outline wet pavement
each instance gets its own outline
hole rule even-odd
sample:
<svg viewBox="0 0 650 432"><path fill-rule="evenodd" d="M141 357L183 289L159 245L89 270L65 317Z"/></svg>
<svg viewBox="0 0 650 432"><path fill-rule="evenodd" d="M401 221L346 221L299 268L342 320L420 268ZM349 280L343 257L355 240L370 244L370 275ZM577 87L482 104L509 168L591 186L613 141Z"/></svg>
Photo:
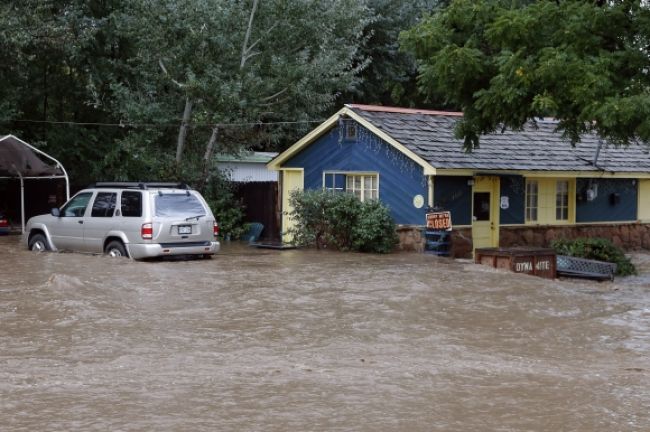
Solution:
<svg viewBox="0 0 650 432"><path fill-rule="evenodd" d="M610 282L550 280L499 271L470 263L419 254L368 255L309 250L274 251L227 243L213 260L142 262L79 254L29 253L12 236L0 238L0 431L598 431L649 431L650 421L650 256L634 256L643 274Z"/></svg>

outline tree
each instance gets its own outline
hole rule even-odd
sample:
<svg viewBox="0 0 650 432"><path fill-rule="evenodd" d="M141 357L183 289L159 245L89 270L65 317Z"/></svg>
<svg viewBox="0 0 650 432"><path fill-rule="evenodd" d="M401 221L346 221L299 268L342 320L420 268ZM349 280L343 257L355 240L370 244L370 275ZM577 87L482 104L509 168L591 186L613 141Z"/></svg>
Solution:
<svg viewBox="0 0 650 432"><path fill-rule="evenodd" d="M427 18L401 36L402 47L417 56L420 72L419 85L424 94L441 96L466 114L455 130L468 151L479 145L479 135L506 128L519 129L529 120L542 116L551 116L559 120L558 128L574 145L582 134L592 132L617 145L650 141L650 9L646 2L640 0L580 1L455 0L445 9Z"/></svg>
<svg viewBox="0 0 650 432"><path fill-rule="evenodd" d="M393 0L369 0L368 6L373 12L373 18L363 30L368 37L368 41L361 49L364 56L369 60L369 64L361 73L361 83L344 96L346 101L350 100L362 103L401 106L415 106L422 107L431 103L418 94L416 85L417 67L414 56L410 52L400 51L398 39L400 32L415 25L425 14L444 4L445 0L415 0L411 1Z"/></svg>
<svg viewBox="0 0 650 432"><path fill-rule="evenodd" d="M234 123L242 125L280 121L312 120L332 104L338 94L356 82L358 73L366 65L358 50L364 40L362 31L371 14L363 3L351 0L276 0L272 1L178 0L134 0L119 14L120 32L137 43L137 57L131 59L129 66L136 79L116 85L126 122L135 119L143 121L152 114L151 122L164 118L179 124L175 148L175 163L181 164L189 133L194 132L194 140L205 143L201 165L205 173L215 147L225 150L239 147L237 141L223 129ZM248 146L256 145L266 128L249 126L257 132L257 137L248 135ZM212 126L200 130L191 128L193 122ZM151 110L152 105L161 110Z"/></svg>

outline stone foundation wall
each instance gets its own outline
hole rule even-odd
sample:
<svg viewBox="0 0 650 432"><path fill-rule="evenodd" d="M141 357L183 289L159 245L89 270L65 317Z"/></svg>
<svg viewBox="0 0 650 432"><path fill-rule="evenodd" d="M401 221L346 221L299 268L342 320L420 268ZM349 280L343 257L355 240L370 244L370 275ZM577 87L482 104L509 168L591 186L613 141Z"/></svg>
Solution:
<svg viewBox="0 0 650 432"><path fill-rule="evenodd" d="M609 239L616 245L626 250L638 250L643 249L650 250L650 224L634 223L627 224L610 224L570 226L565 227L557 226L537 226L500 227L500 247L514 247L518 246L549 247L552 241L559 238L598 237ZM400 240L398 250L420 252L424 251L424 238L422 226L399 226L397 232ZM451 256L457 258L471 258L473 249L471 228L461 228L452 230L451 247Z"/></svg>
<svg viewBox="0 0 650 432"><path fill-rule="evenodd" d="M626 250L650 249L650 224L632 223L628 224L616 224L586 225L562 227L555 226L551 227L500 227L500 247L525 246L549 247L553 240L563 238L573 239L579 237L599 237L611 240L613 244Z"/></svg>

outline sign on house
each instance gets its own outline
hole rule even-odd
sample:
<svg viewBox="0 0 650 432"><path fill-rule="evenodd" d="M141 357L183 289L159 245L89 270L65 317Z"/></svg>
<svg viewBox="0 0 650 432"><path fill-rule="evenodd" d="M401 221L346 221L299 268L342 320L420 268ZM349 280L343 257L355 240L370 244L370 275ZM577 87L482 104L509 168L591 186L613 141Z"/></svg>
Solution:
<svg viewBox="0 0 650 432"><path fill-rule="evenodd" d="M426 214L426 228L436 230L445 230L450 231L452 230L451 215L450 211L443 211L439 212L432 212Z"/></svg>

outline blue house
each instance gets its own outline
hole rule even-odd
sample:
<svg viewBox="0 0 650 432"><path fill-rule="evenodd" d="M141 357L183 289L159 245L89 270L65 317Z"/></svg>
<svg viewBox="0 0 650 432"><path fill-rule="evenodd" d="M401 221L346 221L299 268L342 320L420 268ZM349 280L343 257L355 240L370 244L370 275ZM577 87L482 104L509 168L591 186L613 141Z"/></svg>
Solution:
<svg viewBox="0 0 650 432"><path fill-rule="evenodd" d="M378 199L388 206L401 231L420 232L425 222L426 207L438 207L450 211L452 216L455 255L469 255L474 248L523 245L546 246L557 237L595 236L608 237L621 246L632 248L650 248L650 157L646 145L632 145L626 148L616 147L588 134L574 147L556 131L557 122L543 119L527 124L522 131L509 131L482 136L479 148L470 153L463 152L462 142L454 137L454 126L463 113L358 105L347 105L270 162L267 167L280 172L281 205L283 210L282 231L286 232L292 223L286 212L290 211L288 197L291 190L318 189L352 193L362 200Z"/></svg>

